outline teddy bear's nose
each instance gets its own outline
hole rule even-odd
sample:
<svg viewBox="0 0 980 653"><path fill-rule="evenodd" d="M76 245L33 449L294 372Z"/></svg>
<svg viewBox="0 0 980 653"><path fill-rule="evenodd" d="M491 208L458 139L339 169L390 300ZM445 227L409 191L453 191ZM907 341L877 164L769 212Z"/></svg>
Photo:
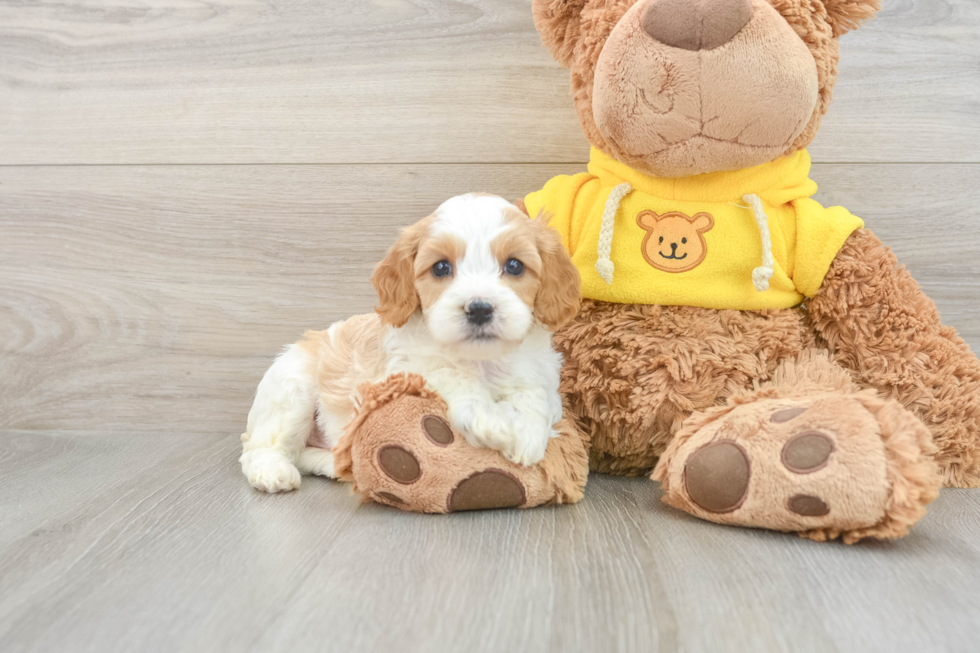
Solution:
<svg viewBox="0 0 980 653"><path fill-rule="evenodd" d="M651 0L643 11L641 19L644 31L653 38L669 46L691 50L709 50L727 43L748 23L752 16L751 0Z"/></svg>

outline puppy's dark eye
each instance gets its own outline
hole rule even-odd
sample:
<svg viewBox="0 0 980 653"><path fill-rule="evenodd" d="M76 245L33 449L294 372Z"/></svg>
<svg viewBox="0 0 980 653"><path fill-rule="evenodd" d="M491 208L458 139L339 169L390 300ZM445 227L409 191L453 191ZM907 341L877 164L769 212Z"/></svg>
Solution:
<svg viewBox="0 0 980 653"><path fill-rule="evenodd" d="M447 260L441 260L432 265L432 274L437 278L443 278L453 274L453 265Z"/></svg>
<svg viewBox="0 0 980 653"><path fill-rule="evenodd" d="M509 258L504 265L504 273L514 276L518 276L522 275L525 269L524 265L520 260L513 258Z"/></svg>
<svg viewBox="0 0 980 653"><path fill-rule="evenodd" d="M659 243L662 244L664 242L664 238L661 236L659 239Z"/></svg>
<svg viewBox="0 0 980 653"><path fill-rule="evenodd" d="M686 238L682 238L682 244L686 244L687 242L687 238L685 237Z"/></svg>

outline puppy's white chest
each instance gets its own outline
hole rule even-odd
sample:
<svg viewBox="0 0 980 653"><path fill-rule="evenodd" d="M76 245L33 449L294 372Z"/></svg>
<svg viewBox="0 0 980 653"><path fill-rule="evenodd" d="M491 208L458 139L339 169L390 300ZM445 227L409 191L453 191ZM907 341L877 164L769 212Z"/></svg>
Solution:
<svg viewBox="0 0 980 653"><path fill-rule="evenodd" d="M506 381L511 375L511 367L502 361L478 361L477 366L476 373L479 379L487 386L496 386Z"/></svg>

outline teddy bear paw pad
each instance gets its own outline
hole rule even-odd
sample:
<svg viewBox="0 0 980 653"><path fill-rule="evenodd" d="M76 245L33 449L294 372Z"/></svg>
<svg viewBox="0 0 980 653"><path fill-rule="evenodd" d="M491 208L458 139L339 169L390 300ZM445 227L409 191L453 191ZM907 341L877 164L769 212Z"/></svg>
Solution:
<svg viewBox="0 0 980 653"><path fill-rule="evenodd" d="M527 496L526 490L514 475L499 469L488 469L473 474L461 481L451 492L448 501L449 512L519 507L525 503Z"/></svg>
<svg viewBox="0 0 980 653"><path fill-rule="evenodd" d="M829 462L835 447L833 439L829 436L818 431L808 431L792 437L783 448L781 454L781 461L786 468L795 473L806 474L815 472L825 467Z"/></svg>
<svg viewBox="0 0 980 653"><path fill-rule="evenodd" d="M390 478L401 484L412 484L421 477L421 467L416 457L404 447L396 445L387 445L378 451L378 464L382 471Z"/></svg>
<svg viewBox="0 0 980 653"><path fill-rule="evenodd" d="M841 529L868 528L883 519L889 496L884 445L877 417L853 396L834 394L799 400L763 399L721 411L694 433L672 455L667 468L668 502L708 521L781 530Z"/></svg>
<svg viewBox="0 0 980 653"><path fill-rule="evenodd" d="M750 473L750 464L744 449L734 441L724 440L706 444L695 452L687 461L684 474L687 493L693 502L705 510L715 513L729 512L738 508L745 499L748 492Z"/></svg>
<svg viewBox="0 0 980 653"><path fill-rule="evenodd" d="M814 517L820 517L829 514L830 510L829 506L821 498L809 495L799 494L789 498L788 506L791 511L801 516Z"/></svg>
<svg viewBox="0 0 980 653"><path fill-rule="evenodd" d="M785 423L799 416L808 409L804 406L778 410L771 415L770 421L774 423Z"/></svg>
<svg viewBox="0 0 980 653"><path fill-rule="evenodd" d="M377 491L372 498L381 503L387 503L399 506L405 505L407 502L391 492L383 491Z"/></svg>
<svg viewBox="0 0 980 653"><path fill-rule="evenodd" d="M447 446L453 443L454 437L451 427L446 420L434 415L427 415L423 417L421 424L423 431L430 441L439 446Z"/></svg>

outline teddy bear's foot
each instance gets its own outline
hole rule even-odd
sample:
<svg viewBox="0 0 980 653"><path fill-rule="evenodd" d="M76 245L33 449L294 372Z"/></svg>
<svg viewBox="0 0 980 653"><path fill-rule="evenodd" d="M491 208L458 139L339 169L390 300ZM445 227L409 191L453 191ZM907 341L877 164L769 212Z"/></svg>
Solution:
<svg viewBox="0 0 980 653"><path fill-rule="evenodd" d="M558 426L561 436L550 441L544 459L536 466L526 467L508 461L498 451L473 447L451 427L446 417L446 405L438 395L426 389L423 378L413 375L395 375L378 384L361 388L362 400L354 419L333 451L336 471L341 479L354 482L355 491L365 499L410 511L436 513L498 508L527 508L550 503L574 503L582 497L588 471L586 444L569 420L562 420Z"/></svg>
<svg viewBox="0 0 980 653"><path fill-rule="evenodd" d="M849 544L864 538L901 538L925 513L925 506L936 497L942 480L930 454L932 448L928 430L922 422L896 402L880 400L872 393L830 393L806 397L782 398L769 389L690 418L657 464L652 478L661 481L667 503L711 522L797 532L816 541L841 537Z"/></svg>

